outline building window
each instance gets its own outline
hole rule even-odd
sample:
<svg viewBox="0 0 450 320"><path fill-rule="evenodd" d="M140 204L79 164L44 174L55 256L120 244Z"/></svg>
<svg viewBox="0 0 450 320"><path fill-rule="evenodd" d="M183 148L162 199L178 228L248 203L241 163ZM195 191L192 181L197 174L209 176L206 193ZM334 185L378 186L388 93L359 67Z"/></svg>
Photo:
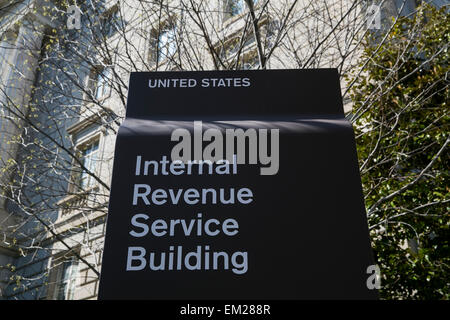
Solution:
<svg viewBox="0 0 450 320"><path fill-rule="evenodd" d="M57 289L57 300L72 300L76 286L76 279L78 268L78 262L75 257L71 257L70 259L63 262L60 269L61 269Z"/></svg>
<svg viewBox="0 0 450 320"><path fill-rule="evenodd" d="M101 179L103 157L102 136L103 136L101 128L102 118L107 115L107 111L103 110L96 112L66 129L73 142L72 165L68 182L67 193L56 203L60 209L58 219L64 219L69 216L73 216L81 211L85 212L90 211L93 205L97 200L97 192L100 188L99 179Z"/></svg>
<svg viewBox="0 0 450 320"><path fill-rule="evenodd" d="M72 175L69 188L70 193L76 193L88 191L97 185L94 176L98 175L100 171L100 156L99 149L100 135L98 134L86 142L79 143L75 148L76 151L77 161L74 160L74 163L72 171Z"/></svg>
<svg viewBox="0 0 450 320"><path fill-rule="evenodd" d="M158 47L159 53L158 58L158 62L160 62L165 59L173 57L173 56L176 52L177 47L176 42L176 29L175 27L171 27L161 32L158 41Z"/></svg>
<svg viewBox="0 0 450 320"><path fill-rule="evenodd" d="M97 100L105 99L110 93L111 89L110 83L112 71L111 67L95 67L91 72L89 79L88 87L90 91Z"/></svg>
<svg viewBox="0 0 450 320"><path fill-rule="evenodd" d="M228 11L230 15L231 16L235 16L239 15L244 12L245 6L245 1L243 0L228 0Z"/></svg>
<svg viewBox="0 0 450 320"><path fill-rule="evenodd" d="M103 28L103 34L107 37L109 37L113 35L116 31L120 29L121 25L121 20L118 3L112 7L105 13L103 15L102 20Z"/></svg>
<svg viewBox="0 0 450 320"><path fill-rule="evenodd" d="M151 34L150 53L149 51L150 60L151 64L160 64L169 61L173 58L177 51L177 29L173 18L161 24L159 27L152 30Z"/></svg>
<svg viewBox="0 0 450 320"><path fill-rule="evenodd" d="M247 5L245 0L226 0L225 3L225 19L230 18L236 16L238 16L245 12L246 8ZM253 4L256 5L258 1L259 0L253 0Z"/></svg>
<svg viewBox="0 0 450 320"><path fill-rule="evenodd" d="M99 161L98 156L99 144L99 140L96 140L90 143L87 143L79 147L80 153L80 161L85 169L82 169L79 175L78 180L76 184L82 190L86 190L94 186L95 180L92 176L92 174L96 174L98 171L98 167Z"/></svg>
<svg viewBox="0 0 450 320"><path fill-rule="evenodd" d="M407 16L415 11L416 7L416 1L414 0L395 0L395 5L397 9L397 12L402 16ZM402 8L402 10L400 13L400 9Z"/></svg>
<svg viewBox="0 0 450 320"><path fill-rule="evenodd" d="M50 299L59 300L73 300L76 287L77 283L77 278L78 274L79 262L76 256L72 254L67 256L67 254L54 258L52 263L52 267L50 275L50 291L51 289Z"/></svg>
<svg viewBox="0 0 450 320"><path fill-rule="evenodd" d="M109 94L110 90L110 82L109 84L111 72L111 68L107 67L101 70L97 77L97 84L95 94L96 99L100 99L107 96Z"/></svg>

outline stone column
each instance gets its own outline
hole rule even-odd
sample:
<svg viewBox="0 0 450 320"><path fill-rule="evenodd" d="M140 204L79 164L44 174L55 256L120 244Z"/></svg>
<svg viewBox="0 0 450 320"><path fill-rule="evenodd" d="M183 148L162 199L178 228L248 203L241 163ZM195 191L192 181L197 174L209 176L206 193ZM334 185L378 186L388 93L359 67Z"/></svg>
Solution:
<svg viewBox="0 0 450 320"><path fill-rule="evenodd" d="M11 135L10 128L11 127L9 118L10 114L7 109L7 105L10 85L14 66L18 52L17 46L18 40L18 30L9 30L2 35L2 40L0 43L0 65L2 66L0 76L0 188L8 182L9 176L7 172L1 171L6 168L8 164L7 163L10 156L9 152L10 148L8 141ZM1 195L4 190L0 189L0 232L8 226L9 216L5 209L5 198Z"/></svg>
<svg viewBox="0 0 450 320"><path fill-rule="evenodd" d="M9 161L17 159L18 146L13 143L8 144L12 137L21 133L23 122L10 111L9 107L23 115L28 114L28 104L31 98L32 86L36 77L36 69L40 55L40 51L44 32L44 25L29 15L21 20L21 25L17 33L10 33L7 41L2 41L0 55L1 62L0 84L0 299L2 299L3 291L9 281L10 273L7 265L12 263L17 254L16 250L12 246L12 240L10 236L11 229L17 224L17 216L13 213L8 212L5 206L5 198L1 194L8 190L2 189L2 185L7 185L13 174L10 169L2 173L1 169L7 167Z"/></svg>

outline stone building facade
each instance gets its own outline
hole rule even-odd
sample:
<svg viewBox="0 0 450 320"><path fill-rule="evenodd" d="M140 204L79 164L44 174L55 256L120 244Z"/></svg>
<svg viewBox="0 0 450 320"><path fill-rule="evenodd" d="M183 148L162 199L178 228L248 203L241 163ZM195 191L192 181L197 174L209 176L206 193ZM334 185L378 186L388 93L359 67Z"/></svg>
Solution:
<svg viewBox="0 0 450 320"><path fill-rule="evenodd" d="M263 52L267 68L337 67L342 74L351 69L358 57L359 41L366 30L365 13L367 1L330 0L325 8L316 1L253 0L256 21L252 19L244 0L193 1L198 5L187 8L183 1L154 1L145 6L139 1L87 1L80 5L81 12L79 29L74 22L76 12L68 10L71 1L30 0L16 1L0 0L0 239L0 299L96 299L97 295L115 140L115 136L125 113L127 84L130 71L200 70L217 69L259 69ZM383 1L382 12L393 16L403 4L404 14L414 11L416 1Z"/></svg>

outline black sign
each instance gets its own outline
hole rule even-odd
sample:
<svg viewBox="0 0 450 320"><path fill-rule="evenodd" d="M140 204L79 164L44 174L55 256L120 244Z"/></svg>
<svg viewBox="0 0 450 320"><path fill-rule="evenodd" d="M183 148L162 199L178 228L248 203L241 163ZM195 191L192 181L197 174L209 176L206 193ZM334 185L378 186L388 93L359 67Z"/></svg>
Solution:
<svg viewBox="0 0 450 320"><path fill-rule="evenodd" d="M120 128L117 138L99 294L100 299L306 299L377 298L377 292L367 283L373 263L352 126L344 117L338 75L335 69L295 70L131 73L126 119Z"/></svg>

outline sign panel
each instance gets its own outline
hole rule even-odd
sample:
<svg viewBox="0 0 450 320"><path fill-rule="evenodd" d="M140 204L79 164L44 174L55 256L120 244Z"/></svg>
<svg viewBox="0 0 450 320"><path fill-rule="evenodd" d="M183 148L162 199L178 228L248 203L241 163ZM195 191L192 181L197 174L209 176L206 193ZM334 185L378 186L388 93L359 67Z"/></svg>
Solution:
<svg viewBox="0 0 450 320"><path fill-rule="evenodd" d="M368 269L373 263L352 126L344 117L337 70L332 69L312 70L173 72L131 73L126 119L120 128L117 138L99 294L100 299L362 299L377 298L377 293L368 286Z"/></svg>

